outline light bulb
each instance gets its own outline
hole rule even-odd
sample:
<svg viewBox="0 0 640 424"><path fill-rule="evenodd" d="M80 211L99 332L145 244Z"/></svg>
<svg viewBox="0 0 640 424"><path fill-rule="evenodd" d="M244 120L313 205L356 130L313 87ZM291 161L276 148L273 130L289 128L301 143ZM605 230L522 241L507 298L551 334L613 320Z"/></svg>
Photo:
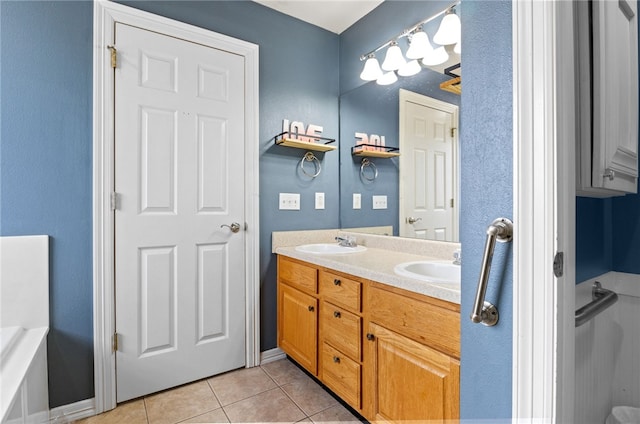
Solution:
<svg viewBox="0 0 640 424"><path fill-rule="evenodd" d="M402 52L396 41L393 41L388 48L386 54L385 59L382 65L382 69L386 71L394 71L400 68L405 62Z"/></svg>
<svg viewBox="0 0 640 424"><path fill-rule="evenodd" d="M457 42L453 49L454 53L459 54L461 54L461 41L460 41L458 42Z"/></svg>
<svg viewBox="0 0 640 424"><path fill-rule="evenodd" d="M395 83L398 79L394 71L384 73L380 78L377 79L377 84L382 85L389 85Z"/></svg>
<svg viewBox="0 0 640 424"><path fill-rule="evenodd" d="M432 53L424 58L423 57L422 63L427 66L434 66L439 65L445 62L450 58L444 47L441 46L435 49L434 49Z"/></svg>
<svg viewBox="0 0 640 424"><path fill-rule="evenodd" d="M424 31L420 30L413 34L410 39L410 46L406 53L407 59L420 59L428 55L433 49L429 41L428 35Z"/></svg>
<svg viewBox="0 0 640 424"><path fill-rule="evenodd" d="M419 73L422 69L420 65L417 60L416 61L415 59L408 62L404 65L398 70L398 75L406 77L415 75Z"/></svg>
<svg viewBox="0 0 640 424"><path fill-rule="evenodd" d="M381 69L378 61L373 54L369 54L366 61L362 72L360 75L361 80L370 81L377 80L383 73Z"/></svg>
<svg viewBox="0 0 640 424"><path fill-rule="evenodd" d="M445 15L436 33L433 38L434 43L441 45L447 45L454 44L460 41L461 37L461 23L459 18L451 8Z"/></svg>

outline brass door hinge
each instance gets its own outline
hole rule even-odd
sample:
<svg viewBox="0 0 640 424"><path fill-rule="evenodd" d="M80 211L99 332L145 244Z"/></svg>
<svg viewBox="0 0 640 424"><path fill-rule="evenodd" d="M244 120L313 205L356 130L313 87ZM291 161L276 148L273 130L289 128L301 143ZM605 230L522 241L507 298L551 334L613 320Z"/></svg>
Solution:
<svg viewBox="0 0 640 424"><path fill-rule="evenodd" d="M450 130L451 138L454 138L455 136L455 131L458 129L454 127L453 126Z"/></svg>
<svg viewBox="0 0 640 424"><path fill-rule="evenodd" d="M113 46L109 45L111 46L107 46L111 53L111 67L115 69L117 66L117 49Z"/></svg>
<svg viewBox="0 0 640 424"><path fill-rule="evenodd" d="M114 353L118 351L118 333L114 333L113 337L112 338L112 352L114 352Z"/></svg>
<svg viewBox="0 0 640 424"><path fill-rule="evenodd" d="M450 207L453 208L454 206L454 200L452 197L450 200Z"/></svg>

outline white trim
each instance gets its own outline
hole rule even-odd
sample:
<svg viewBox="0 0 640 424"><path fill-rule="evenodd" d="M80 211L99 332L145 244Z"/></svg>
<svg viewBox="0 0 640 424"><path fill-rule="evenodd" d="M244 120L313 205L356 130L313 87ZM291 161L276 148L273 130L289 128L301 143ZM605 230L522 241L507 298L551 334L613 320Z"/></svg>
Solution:
<svg viewBox="0 0 640 424"><path fill-rule="evenodd" d="M93 416L97 414L95 407L95 397L70 404L64 405L51 409L49 415L49 422L62 423L67 423Z"/></svg>
<svg viewBox="0 0 640 424"><path fill-rule="evenodd" d="M94 3L94 101L93 112L94 120L93 201L94 229L93 233L94 261L94 340L95 404L96 414L116 407L115 355L111 351L111 337L115 330L115 321L113 234L113 213L110 209L110 194L114 189L113 167L114 163L113 150L113 91L114 81L110 66L110 54L107 48L114 39L115 22L122 22L238 54L245 58L245 166L246 178L245 189L246 243L245 257L246 277L246 367L252 367L260 364L259 257L259 195L258 74L258 46L247 42L119 4L99 0Z"/></svg>
<svg viewBox="0 0 640 424"><path fill-rule="evenodd" d="M513 1L514 155L514 247L513 366L512 415L515 422L572 422L573 412L573 328L568 327L568 317L573 315L573 303L568 296L569 291L573 297L575 274L573 265L575 200L574 128L573 67L571 45L573 39L572 28L571 2L540 2L533 0ZM564 278L555 278L553 272L553 258L556 250L565 250Z"/></svg>
<svg viewBox="0 0 640 424"><path fill-rule="evenodd" d="M460 196L459 198L460 188L459 143L459 106L404 89L399 89L399 148L401 153L404 147L405 133L404 119L405 117L405 102L409 101L434 109L438 109L448 113L452 114L456 131L454 131L453 144L453 159L455 166L455 171L452 194L457 203L454 210L454 222L452 232L453 239L459 242ZM399 217L407 216L406 212L404 208L405 203L402 195L405 191L401 188L404 183L401 179L399 182ZM401 170L404 162L411 159L406 155L401 155L398 162ZM401 235L400 227L404 223L400 217L398 230Z"/></svg>
<svg viewBox="0 0 640 424"><path fill-rule="evenodd" d="M282 359L286 358L286 353L277 347L263 352L262 351L260 365L262 365Z"/></svg>

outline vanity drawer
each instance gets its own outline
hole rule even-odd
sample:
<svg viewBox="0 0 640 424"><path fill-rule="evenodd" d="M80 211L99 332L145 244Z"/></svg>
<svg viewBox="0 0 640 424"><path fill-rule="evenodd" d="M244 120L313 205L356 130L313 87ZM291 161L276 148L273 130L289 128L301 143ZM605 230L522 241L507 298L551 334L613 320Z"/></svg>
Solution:
<svg viewBox="0 0 640 424"><path fill-rule="evenodd" d="M366 307L370 314L368 320L394 331L418 342L432 347L456 358L460 357L460 312L440 306L427 300L423 301L397 293L381 289L372 284L367 292Z"/></svg>
<svg viewBox="0 0 640 424"><path fill-rule="evenodd" d="M290 285L312 294L317 294L317 269L311 266L280 256L278 256L278 273L280 280Z"/></svg>
<svg viewBox="0 0 640 424"><path fill-rule="evenodd" d="M321 306L321 320L322 336L324 340L344 353L357 361L361 360L361 337L362 321L360 317L340 307L324 301Z"/></svg>
<svg viewBox="0 0 640 424"><path fill-rule="evenodd" d="M356 280L351 279L337 274L322 270L320 272L320 293L326 301L328 300L335 304L340 305L355 312L361 312L361 301L362 283Z"/></svg>
<svg viewBox="0 0 640 424"><path fill-rule="evenodd" d="M322 363L323 371L322 380L328 387L357 410L361 409L361 365L346 356L339 351L328 344L324 342L322 354Z"/></svg>

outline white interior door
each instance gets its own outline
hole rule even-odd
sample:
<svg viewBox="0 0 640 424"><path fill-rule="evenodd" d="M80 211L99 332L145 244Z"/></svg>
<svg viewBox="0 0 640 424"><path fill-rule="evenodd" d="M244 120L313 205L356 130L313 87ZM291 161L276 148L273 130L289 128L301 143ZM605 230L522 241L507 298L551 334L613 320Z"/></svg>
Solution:
<svg viewBox="0 0 640 424"><path fill-rule="evenodd" d="M457 205L455 193L457 192L457 167L455 143L455 135L451 128L457 128L457 107L413 93L404 92L405 96L401 95L401 125L400 150L402 152L400 170L400 236L445 241L457 241Z"/></svg>
<svg viewBox="0 0 640 424"><path fill-rule="evenodd" d="M244 59L240 56L117 22L115 39L118 55L115 82L115 188L119 203L115 215L116 330L119 344L116 358L118 402L240 367L245 364L244 161ZM235 233L227 226L239 222L239 231Z"/></svg>

